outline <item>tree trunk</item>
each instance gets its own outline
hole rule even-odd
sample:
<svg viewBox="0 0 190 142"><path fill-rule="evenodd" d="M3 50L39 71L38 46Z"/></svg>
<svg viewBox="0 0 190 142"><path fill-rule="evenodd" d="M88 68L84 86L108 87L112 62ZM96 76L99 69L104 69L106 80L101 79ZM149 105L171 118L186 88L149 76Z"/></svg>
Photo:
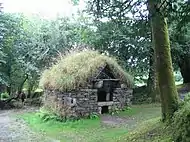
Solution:
<svg viewBox="0 0 190 142"><path fill-rule="evenodd" d="M168 33L167 24L166 18L161 14L165 12L163 8L161 13L160 3L158 1L152 0L148 0L148 6L151 18L152 33L154 48L155 46L156 66L157 71L158 75L158 78L160 93L162 108L162 117L163 121L168 120L170 120L174 113L178 108L178 95L174 79L172 63L170 50L170 46Z"/></svg>
<svg viewBox="0 0 190 142"><path fill-rule="evenodd" d="M150 52L149 67L149 76L147 84L148 96L150 96L153 103L158 102L160 102L160 97L159 88L157 75L156 68L154 52L155 51L151 48Z"/></svg>
<svg viewBox="0 0 190 142"><path fill-rule="evenodd" d="M7 85L7 89L6 89L8 94L10 95L8 96L11 96L11 92L12 88L11 87L11 83L8 87Z"/></svg>
<svg viewBox="0 0 190 142"><path fill-rule="evenodd" d="M183 78L183 83L190 83L190 57L186 55L185 54L182 58L181 56L181 61L177 64L179 65L181 74Z"/></svg>
<svg viewBox="0 0 190 142"><path fill-rule="evenodd" d="M32 96L32 92L34 87L34 83L32 83L32 81L28 83L28 91L27 98L31 98ZM29 81L30 81L30 80L29 79Z"/></svg>
<svg viewBox="0 0 190 142"><path fill-rule="evenodd" d="M25 79L22 81L18 89L18 94L21 94L24 84L28 78L28 75L26 75Z"/></svg>

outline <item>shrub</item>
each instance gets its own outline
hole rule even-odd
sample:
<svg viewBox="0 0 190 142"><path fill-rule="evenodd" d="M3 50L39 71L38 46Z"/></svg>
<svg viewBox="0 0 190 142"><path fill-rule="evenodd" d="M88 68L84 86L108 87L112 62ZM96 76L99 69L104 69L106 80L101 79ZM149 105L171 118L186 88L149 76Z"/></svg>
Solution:
<svg viewBox="0 0 190 142"><path fill-rule="evenodd" d="M45 122L50 120L63 121L63 119L59 116L54 113L51 112L43 108L41 108L38 113L35 114L37 115Z"/></svg>
<svg viewBox="0 0 190 142"><path fill-rule="evenodd" d="M99 115L96 113L92 113L89 117L89 119L95 119L99 118Z"/></svg>
<svg viewBox="0 0 190 142"><path fill-rule="evenodd" d="M133 91L132 103L135 104L139 104L152 103L152 100L148 93L147 86L145 85L143 86L134 88Z"/></svg>
<svg viewBox="0 0 190 142"><path fill-rule="evenodd" d="M6 92L3 93L2 92L0 96L1 100L6 99L10 97L8 93Z"/></svg>
<svg viewBox="0 0 190 142"><path fill-rule="evenodd" d="M184 103L189 103L190 101L190 92L189 95L188 93L184 99Z"/></svg>
<svg viewBox="0 0 190 142"><path fill-rule="evenodd" d="M173 133L174 141L179 142L189 142L190 140L190 126L189 128L190 124L190 95L187 95L180 107L178 111L174 114L173 123Z"/></svg>

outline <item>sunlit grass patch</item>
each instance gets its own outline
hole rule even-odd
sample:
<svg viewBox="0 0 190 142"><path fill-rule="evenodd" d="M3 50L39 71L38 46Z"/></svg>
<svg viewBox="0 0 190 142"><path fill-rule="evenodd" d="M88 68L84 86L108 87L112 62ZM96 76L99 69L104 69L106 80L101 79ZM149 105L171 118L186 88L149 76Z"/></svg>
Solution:
<svg viewBox="0 0 190 142"><path fill-rule="evenodd" d="M151 119L151 118L160 116L161 114L161 108L160 104L143 104L139 105L133 105L132 107L128 107L124 110L126 111L121 111L116 115L127 117L131 116L132 118L132 116L136 118L141 118L139 119L146 118L144 119L148 118Z"/></svg>
<svg viewBox="0 0 190 142"><path fill-rule="evenodd" d="M21 116L35 131L40 131L47 134L48 136L56 138L64 142L71 142L76 141L76 139L80 142L96 142L100 141L104 142L111 141L116 141L121 136L127 133L127 129L125 128L115 128L110 126L106 126L102 124L100 118L88 119L83 119L74 121L58 122L60 121L51 120L44 122L39 116L34 113L28 113Z"/></svg>

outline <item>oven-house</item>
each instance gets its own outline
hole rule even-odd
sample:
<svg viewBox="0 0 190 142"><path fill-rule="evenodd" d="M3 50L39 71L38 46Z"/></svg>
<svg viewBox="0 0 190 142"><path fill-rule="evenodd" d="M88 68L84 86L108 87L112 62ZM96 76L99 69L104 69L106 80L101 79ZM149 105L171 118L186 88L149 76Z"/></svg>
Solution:
<svg viewBox="0 0 190 142"><path fill-rule="evenodd" d="M64 117L81 117L88 116L93 113L97 113L100 114L123 109L127 105L129 105L132 93L131 87L133 82L130 75L123 70L118 64L115 59L101 54L95 51L88 50L79 52L71 53L62 58L60 61L49 69L45 71L42 75L40 82L40 86L44 88L44 102L43 100L44 107Z"/></svg>

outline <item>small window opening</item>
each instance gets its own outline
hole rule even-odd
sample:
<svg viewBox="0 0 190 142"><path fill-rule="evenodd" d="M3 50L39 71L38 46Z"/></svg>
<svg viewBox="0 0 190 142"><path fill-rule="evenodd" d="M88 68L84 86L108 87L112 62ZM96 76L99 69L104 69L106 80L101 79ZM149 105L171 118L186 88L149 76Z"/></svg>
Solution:
<svg viewBox="0 0 190 142"><path fill-rule="evenodd" d="M105 102L106 101L106 97L107 93L105 91L101 91L99 90L97 94L98 94L98 102Z"/></svg>
<svg viewBox="0 0 190 142"><path fill-rule="evenodd" d="M71 99L71 103L72 105L74 101L72 100L74 99Z"/></svg>

